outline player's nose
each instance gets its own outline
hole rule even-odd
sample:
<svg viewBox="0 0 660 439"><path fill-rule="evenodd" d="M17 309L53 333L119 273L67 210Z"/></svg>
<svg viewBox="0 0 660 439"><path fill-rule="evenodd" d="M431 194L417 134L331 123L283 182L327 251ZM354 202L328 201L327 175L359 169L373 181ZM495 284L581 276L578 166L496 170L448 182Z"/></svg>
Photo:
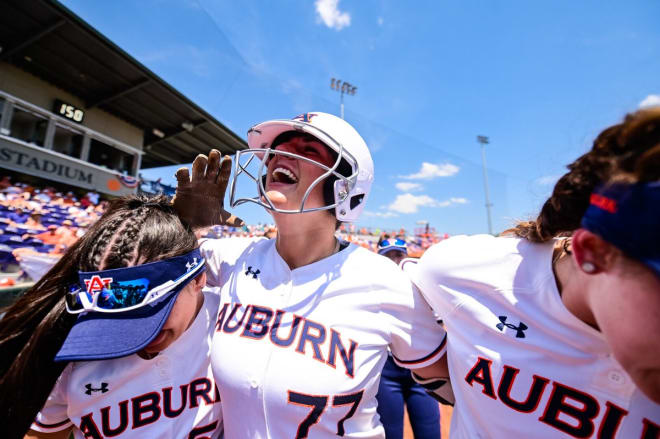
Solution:
<svg viewBox="0 0 660 439"><path fill-rule="evenodd" d="M269 164L273 167L277 166L278 164L287 163L291 163L297 160L293 157L288 156L280 154L275 154L273 158ZM290 153L296 153L296 151L294 150L290 150L280 149L278 148L279 151L282 151Z"/></svg>

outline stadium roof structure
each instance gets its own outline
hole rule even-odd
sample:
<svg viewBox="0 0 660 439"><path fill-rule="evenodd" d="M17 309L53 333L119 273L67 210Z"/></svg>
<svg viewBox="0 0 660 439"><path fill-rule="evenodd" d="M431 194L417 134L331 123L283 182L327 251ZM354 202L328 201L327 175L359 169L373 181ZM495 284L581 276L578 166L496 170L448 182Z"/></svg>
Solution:
<svg viewBox="0 0 660 439"><path fill-rule="evenodd" d="M206 153L213 147L230 154L247 147L244 140L93 28L79 17L55 0L2 0L0 7L0 61L10 63L84 100L87 109L98 107L144 130L144 152L141 168L146 168L191 162L198 153Z"/></svg>

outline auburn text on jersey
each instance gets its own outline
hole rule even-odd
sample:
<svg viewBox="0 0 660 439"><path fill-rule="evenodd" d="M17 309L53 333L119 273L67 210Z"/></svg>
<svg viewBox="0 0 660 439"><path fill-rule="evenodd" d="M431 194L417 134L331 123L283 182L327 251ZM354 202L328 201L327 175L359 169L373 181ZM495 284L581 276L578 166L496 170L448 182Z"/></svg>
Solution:
<svg viewBox="0 0 660 439"><path fill-rule="evenodd" d="M608 400L602 408L598 400L587 393L564 384L537 375L533 375L533 381L525 399L521 401L516 400L510 395L520 369L507 365L503 365L503 371L497 389L492 378L493 374L491 368L493 361L479 356L476 362L464 378L467 383L488 397L498 400L511 409L523 413L531 414L536 411L546 389L551 392L545 407L540 412L539 421L575 438L591 438L606 439L615 438L622 421L629 412ZM656 439L660 437L660 426L643 417L640 427L640 439ZM606 410L599 423L599 426L594 421L602 409Z"/></svg>
<svg viewBox="0 0 660 439"><path fill-rule="evenodd" d="M101 439L105 437L111 437L118 436L128 429L134 430L156 422L162 417L167 418L175 418L179 416L187 409L195 409L202 404L209 405L220 402L220 396L217 386L208 378L202 377L180 386L177 390L170 387L163 388L159 391L148 392L119 402L115 407L108 406L102 408L98 412L91 412L82 416L79 428L85 438ZM111 419L117 419L117 412L119 420L115 425L111 425Z"/></svg>
<svg viewBox="0 0 660 439"><path fill-rule="evenodd" d="M234 303L229 312L229 303L225 303L220 309L216 323L216 331L229 334L237 333L242 337L257 339L268 337L271 342L282 348L295 347L296 352L305 355L307 349L311 346L311 353L314 359L335 368L339 358L343 364L346 375L354 378L354 354L358 344L351 339L348 349L344 344L340 333L331 328L329 332L324 325L300 316L295 315L283 310L276 310L266 307L254 305L245 306L239 303ZM291 321L283 329L283 319L292 317Z"/></svg>

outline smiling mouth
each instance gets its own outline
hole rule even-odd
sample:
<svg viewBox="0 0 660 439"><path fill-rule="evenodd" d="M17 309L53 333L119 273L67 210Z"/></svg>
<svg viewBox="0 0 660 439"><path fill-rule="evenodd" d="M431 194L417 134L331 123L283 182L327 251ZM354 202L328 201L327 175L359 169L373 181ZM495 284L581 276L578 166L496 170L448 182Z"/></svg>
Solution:
<svg viewBox="0 0 660 439"><path fill-rule="evenodd" d="M285 168L281 167L276 167L272 172L272 182L278 183L289 184L294 184L298 182L298 178L289 170Z"/></svg>

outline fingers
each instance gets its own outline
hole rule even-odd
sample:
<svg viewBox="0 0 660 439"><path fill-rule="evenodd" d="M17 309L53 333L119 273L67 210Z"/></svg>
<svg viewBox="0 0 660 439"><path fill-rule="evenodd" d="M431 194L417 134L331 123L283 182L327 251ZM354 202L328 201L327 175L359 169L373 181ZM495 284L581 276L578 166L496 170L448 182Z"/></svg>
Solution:
<svg viewBox="0 0 660 439"><path fill-rule="evenodd" d="M228 156L224 156L220 165L220 169L217 178L218 188L223 199L226 191L227 186L231 173L232 158Z"/></svg>
<svg viewBox="0 0 660 439"><path fill-rule="evenodd" d="M220 173L225 172L223 169L225 158L222 158L223 162L221 164L221 154L217 149L212 149L209 153L208 158L206 155L200 154L195 158L192 164L192 181L206 180L210 182L215 183ZM191 180L189 172L187 168L179 168L175 174L178 183L183 183L190 182ZM229 165L229 174L231 171L231 165Z"/></svg>
<svg viewBox="0 0 660 439"><path fill-rule="evenodd" d="M205 175L208 162L207 155L199 154L195 159L192 164L192 182L199 181L205 179Z"/></svg>
<svg viewBox="0 0 660 439"><path fill-rule="evenodd" d="M181 167L176 171L175 175L178 185L186 184L190 182L189 172L187 167Z"/></svg>
<svg viewBox="0 0 660 439"><path fill-rule="evenodd" d="M217 149L212 149L209 153L208 158L208 162L206 172L206 180L211 183L215 183L217 178L220 171L220 164L221 154Z"/></svg>

